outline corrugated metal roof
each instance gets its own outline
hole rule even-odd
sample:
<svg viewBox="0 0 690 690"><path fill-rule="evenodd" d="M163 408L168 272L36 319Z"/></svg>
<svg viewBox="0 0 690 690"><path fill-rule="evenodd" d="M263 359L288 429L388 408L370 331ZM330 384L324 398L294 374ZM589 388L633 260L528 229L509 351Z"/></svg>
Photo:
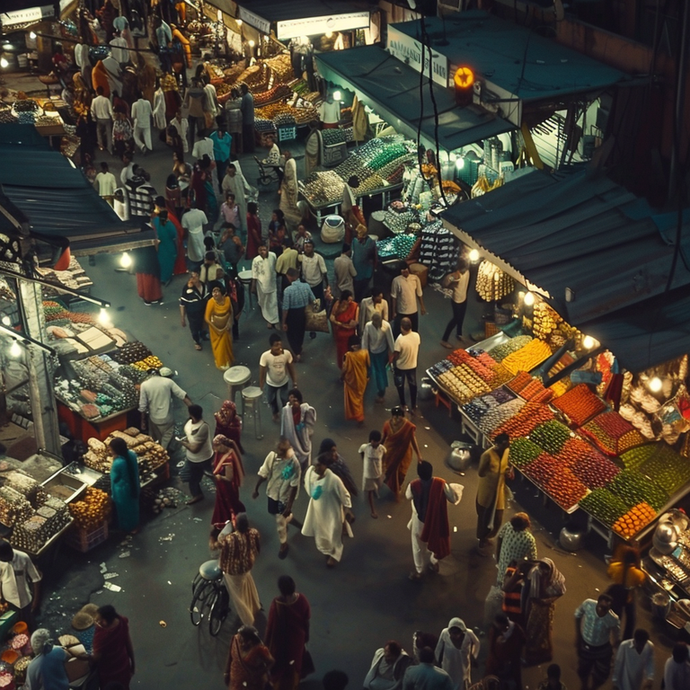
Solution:
<svg viewBox="0 0 690 690"><path fill-rule="evenodd" d="M270 22L343 14L352 12L366 8L366 4L357 4L343 0L251 0L236 3L244 8ZM217 0L211 4L218 6L223 0Z"/></svg>
<svg viewBox="0 0 690 690"><path fill-rule="evenodd" d="M539 35L533 30L501 19L481 11L465 11L440 17L425 18L426 29L434 50L448 57L452 65L466 65L472 67L477 74L527 102L602 89L625 79L624 73L563 45ZM397 29L418 40L421 32L420 21L414 21L392 25ZM448 45L438 44L444 37Z"/></svg>
<svg viewBox="0 0 690 690"><path fill-rule="evenodd" d="M423 79L420 97L420 74L391 55L378 45L374 45L316 55L319 73L327 80L347 89L354 90L360 100L371 107L384 119L399 131L416 141L423 105L424 111L421 120L422 137L426 146L434 146L435 136L435 125L428 78ZM485 111L471 107L458 107L450 90L434 85L434 92L439 114L438 132L439 146L448 151L515 129L511 123Z"/></svg>

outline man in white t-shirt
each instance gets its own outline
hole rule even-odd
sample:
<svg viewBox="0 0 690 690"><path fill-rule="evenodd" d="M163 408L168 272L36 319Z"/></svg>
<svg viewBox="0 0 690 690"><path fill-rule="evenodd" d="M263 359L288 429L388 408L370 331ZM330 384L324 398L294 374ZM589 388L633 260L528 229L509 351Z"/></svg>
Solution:
<svg viewBox="0 0 690 690"><path fill-rule="evenodd" d="M189 419L186 423L184 429L185 438L180 441L181 445L186 449L186 463L187 481L190 489L191 497L185 504L189 505L201 501L204 497L201 487L201 481L205 472L211 473L214 454L210 426L202 419L203 411L200 405L191 404L189 408Z"/></svg>
<svg viewBox="0 0 690 690"><path fill-rule="evenodd" d="M315 298L323 301L324 295L324 282L327 288L328 284L327 270L323 256L314 252L314 244L311 240L304 243L304 254L299 255L298 260L301 265L302 278L310 286Z"/></svg>
<svg viewBox="0 0 690 690"><path fill-rule="evenodd" d="M289 382L292 378L292 388L298 387L295 367L294 369L292 352L283 350L282 338L279 334L275 333L269 337L270 349L262 354L260 360L260 388L266 391L267 401L271 408L274 422L279 421L281 409L287 404L288 396Z"/></svg>
<svg viewBox="0 0 690 690"><path fill-rule="evenodd" d="M12 610L18 611L19 619L29 624L30 629L34 628L33 614L38 610L40 603L40 582L42 577L27 554L12 547L6 540L0 540L0 601L7 603Z"/></svg>
<svg viewBox="0 0 690 690"><path fill-rule="evenodd" d="M112 208L114 196L117 186L117 182L114 174L110 172L108 164L105 161L100 163L101 171L96 176L96 185L98 190L99 196L107 201Z"/></svg>
<svg viewBox="0 0 690 690"><path fill-rule="evenodd" d="M412 330L412 322L407 316L401 320L401 332L395 341L393 358L394 370L394 382L399 395L400 405L406 408L404 387L406 379L410 390L411 406L410 410L413 415L416 409L417 388L416 377L416 371L418 360L418 355L421 343L421 339L418 333Z"/></svg>
<svg viewBox="0 0 690 690"><path fill-rule="evenodd" d="M204 212L196 207L196 201L192 201L192 208L183 215L181 221L182 227L188 231L187 247L188 269L191 271L198 271L204 260L206 250L204 244L204 225L208 223L208 218Z"/></svg>
<svg viewBox="0 0 690 690"><path fill-rule="evenodd" d="M394 320L393 329L394 335L400 334L400 324L403 318L409 317L413 331L419 331L418 320L419 315L417 303L418 299L422 315L426 314L421 283L418 277L411 273L408 264L401 265L400 274L391 283L392 316Z"/></svg>

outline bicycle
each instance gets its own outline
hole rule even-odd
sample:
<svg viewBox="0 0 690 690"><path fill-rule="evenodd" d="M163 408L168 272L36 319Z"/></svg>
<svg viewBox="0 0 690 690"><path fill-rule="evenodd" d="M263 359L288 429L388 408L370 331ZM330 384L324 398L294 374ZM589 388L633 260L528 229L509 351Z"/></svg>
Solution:
<svg viewBox="0 0 690 690"><path fill-rule="evenodd" d="M212 636L218 636L224 621L230 612L229 599L229 594L223 579L223 575L217 560L210 560L201 564L192 584L192 599L189 607L191 622L196 627L200 626L204 618L208 619L209 631Z"/></svg>

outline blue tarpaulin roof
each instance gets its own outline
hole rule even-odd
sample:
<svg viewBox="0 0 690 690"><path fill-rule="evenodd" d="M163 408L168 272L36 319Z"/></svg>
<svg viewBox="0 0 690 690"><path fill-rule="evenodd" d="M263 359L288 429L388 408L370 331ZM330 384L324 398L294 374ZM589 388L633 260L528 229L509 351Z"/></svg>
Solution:
<svg viewBox="0 0 690 690"><path fill-rule="evenodd" d="M540 36L533 30L480 11L473 10L450 14L444 17L431 17L424 20L433 50L448 57L452 66L465 65L473 68L475 73L527 102L555 98L569 94L590 92L605 88L625 79L624 73L550 39ZM419 20L392 25L398 30L420 41L421 27ZM444 38L449 45L439 45Z"/></svg>
<svg viewBox="0 0 690 690"><path fill-rule="evenodd" d="M342 88L353 90L361 101L368 105L397 130L416 141L421 116L421 133L424 145L433 147L435 140L435 124L432 105L430 98L428 79L423 79L422 96L420 98L420 74L377 45L373 45L316 55L319 73L327 80ZM439 146L448 151L515 129L511 123L491 113L470 107L458 107L451 91L438 85L433 85L439 115L438 132Z"/></svg>
<svg viewBox="0 0 690 690"><path fill-rule="evenodd" d="M7 125L0 125L0 159L4 163L0 168L0 184L5 195L28 218L32 230L45 238L68 238L73 253L80 254L112 251L141 243L150 244L154 238L153 230L141 231L140 222L122 222L109 204L103 200L82 173L57 151L52 150L32 125Z"/></svg>
<svg viewBox="0 0 690 690"><path fill-rule="evenodd" d="M609 346L628 369L638 371L690 351L690 332L682 338L690 310L690 297L683 297L690 286L690 267L686 259L690 245L690 224L684 227L683 244L669 293L665 293L674 252L671 216L656 215L648 205L605 177L591 177L586 168L560 179L538 171L527 174L488 194L451 208L443 216L444 223L470 245L480 247L515 270L530 282L548 292L554 307L571 323ZM655 351L648 350L650 330L656 331L652 341L674 341ZM668 305L665 318L656 317L660 304ZM685 309L685 317L669 329L672 320ZM566 287L572 295L571 301L566 301Z"/></svg>

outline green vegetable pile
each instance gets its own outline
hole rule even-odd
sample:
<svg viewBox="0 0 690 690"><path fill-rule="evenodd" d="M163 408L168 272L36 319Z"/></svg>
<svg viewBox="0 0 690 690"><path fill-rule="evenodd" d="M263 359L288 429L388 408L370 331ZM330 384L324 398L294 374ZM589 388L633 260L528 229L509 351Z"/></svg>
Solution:
<svg viewBox="0 0 690 690"><path fill-rule="evenodd" d="M568 439L570 439L570 430L560 422L555 420L551 420L536 427L530 434L529 439L549 454L555 455L561 450Z"/></svg>

